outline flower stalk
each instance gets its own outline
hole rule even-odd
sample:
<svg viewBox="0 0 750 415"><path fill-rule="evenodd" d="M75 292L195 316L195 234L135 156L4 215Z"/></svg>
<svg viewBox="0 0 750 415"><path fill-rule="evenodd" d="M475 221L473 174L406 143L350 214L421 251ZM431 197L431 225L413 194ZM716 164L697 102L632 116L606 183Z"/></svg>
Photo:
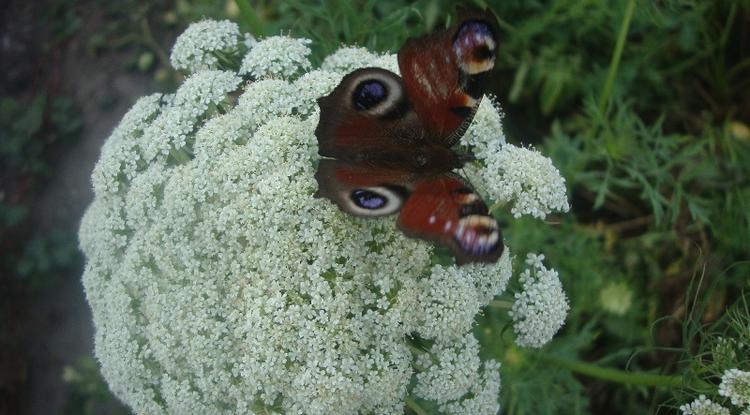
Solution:
<svg viewBox="0 0 750 415"><path fill-rule="evenodd" d="M631 19L635 8L635 0L629 0L627 4L616 43L615 48L609 68L604 88L600 96L598 108L600 112L604 112L612 90L622 54L627 36Z"/></svg>
<svg viewBox="0 0 750 415"><path fill-rule="evenodd" d="M539 353L538 357L545 362L550 363L589 377L615 383L643 386L661 388L669 388L682 386L685 382L684 376L667 375L663 375L641 372L632 372L611 368L600 367L598 365L564 357L557 355Z"/></svg>

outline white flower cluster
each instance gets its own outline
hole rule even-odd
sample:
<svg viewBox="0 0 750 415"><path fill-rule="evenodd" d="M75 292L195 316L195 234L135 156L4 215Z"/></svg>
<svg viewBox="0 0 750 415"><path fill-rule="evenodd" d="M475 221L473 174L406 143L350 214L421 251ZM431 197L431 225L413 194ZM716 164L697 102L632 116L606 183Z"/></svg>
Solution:
<svg viewBox="0 0 750 415"><path fill-rule="evenodd" d="M242 39L238 26L234 23L226 20L222 21L205 20L191 25L176 39L170 57L171 64L174 68L192 72L205 69L217 69L219 62L217 55L223 53L227 54L238 53L238 48Z"/></svg>
<svg viewBox="0 0 750 415"><path fill-rule="evenodd" d="M480 106L474 119L478 121L468 128L464 141L472 147L476 156L484 162L484 166L470 166L469 173L473 180L493 199L501 203L512 203L511 212L516 218L527 215L542 219L553 211L567 212L569 208L566 192L565 181L550 159L532 149L506 144L502 130L501 115L494 109L491 99L484 99Z"/></svg>
<svg viewBox="0 0 750 415"><path fill-rule="evenodd" d="M340 47L337 51L325 58L321 65L321 69L328 71L347 73L351 72L357 69L374 66L384 68L399 75L399 70L397 58L396 54L391 54L377 55L362 47Z"/></svg>
<svg viewBox="0 0 750 415"><path fill-rule="evenodd" d="M730 410L717 403L713 402L704 395L701 395L691 403L680 406L680 409L683 415L730 415Z"/></svg>
<svg viewBox="0 0 750 415"><path fill-rule="evenodd" d="M551 340L564 323L569 307L568 301L556 271L552 269L548 269L543 265L544 255L528 254L525 262L531 267L520 274L519 279L523 287L523 291L514 295L516 299L510 313L514 321L514 330L517 336L516 343L521 346L539 348Z"/></svg>
<svg viewBox="0 0 750 415"><path fill-rule="evenodd" d="M395 60L374 55L370 62L355 53L340 53L324 68L293 77L309 69L306 42L279 37L260 40L245 58L242 72L251 74L256 80L242 86L240 76L218 62L214 70L198 70L172 95L154 95L138 100L106 142L93 176L95 198L81 222L80 242L87 259L83 280L96 328L95 346L103 374L113 392L137 413L288 413L402 413L407 394L434 401L447 413L495 414L498 410L499 366L495 361L480 362L478 345L471 332L475 315L506 287L512 271L509 248L496 263L455 266L432 265L432 244L408 238L396 229L395 219L365 220L345 215L327 200L314 198L317 143L314 132L319 117L315 99L330 92L354 65L391 66ZM199 56L218 41L199 37L217 22L201 22L186 31L183 47L192 41L194 56L182 51L181 62L206 62ZM497 110L490 104L474 124L474 141L489 140L478 133L499 128ZM552 311L568 307L563 295L559 304L529 296L529 305L547 305ZM540 311L523 315L525 325L535 328L533 319L550 317ZM487 165L497 165L498 152L486 151L479 158ZM434 345L426 352L414 349L410 337ZM551 272L541 267L534 272L540 281L547 281Z"/></svg>
<svg viewBox="0 0 750 415"><path fill-rule="evenodd" d="M312 42L307 39L297 39L285 36L273 36L264 39L260 42L256 43L242 61L239 73L250 75L255 79L268 78L277 78L288 79L302 71L308 70L311 65L307 57L311 52L307 45Z"/></svg>
<svg viewBox="0 0 750 415"><path fill-rule="evenodd" d="M417 365L422 370L416 375L417 382L414 392L422 398L432 400L438 404L441 412L448 414L496 414L499 410L496 391L500 388L499 364L493 361L482 363L479 358L479 344L472 334L465 334L463 341L444 344L437 341L428 352L417 357ZM460 399L468 393L474 396L467 399Z"/></svg>
<svg viewBox="0 0 750 415"><path fill-rule="evenodd" d="M721 382L719 386L719 394L729 398L734 406L743 407L750 405L750 372L743 371L735 368L725 371L721 378Z"/></svg>

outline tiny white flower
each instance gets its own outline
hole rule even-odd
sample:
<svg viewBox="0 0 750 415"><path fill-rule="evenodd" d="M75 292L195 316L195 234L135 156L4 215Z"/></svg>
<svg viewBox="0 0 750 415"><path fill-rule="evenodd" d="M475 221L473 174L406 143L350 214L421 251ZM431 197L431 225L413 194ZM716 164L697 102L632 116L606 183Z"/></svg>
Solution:
<svg viewBox="0 0 750 415"><path fill-rule="evenodd" d="M493 361L489 361L484 363L481 379L471 389L469 397L443 405L440 409L447 414L456 415L470 414L481 415L494 415L499 413L500 409L497 393L500 389L501 385L500 370L500 364Z"/></svg>
<svg viewBox="0 0 750 415"><path fill-rule="evenodd" d="M321 69L329 71L347 73L359 68L366 67L369 62L373 62L377 59L377 55L362 47L341 47L332 54L326 57L321 65Z"/></svg>
<svg viewBox="0 0 750 415"><path fill-rule="evenodd" d="M451 401L459 399L468 392L470 388L480 381L479 371L481 363L478 355L479 349L479 344L472 334L466 334L462 342L444 344L436 343L428 352L421 356L419 362L426 368L416 376L417 382L414 392L422 398L434 401L441 405Z"/></svg>
<svg viewBox="0 0 750 415"><path fill-rule="evenodd" d="M244 33L243 43L247 49L248 50L252 49L257 43L257 40L252 34L248 33Z"/></svg>
<svg viewBox="0 0 750 415"><path fill-rule="evenodd" d="M536 150L505 144L498 148L499 142L494 148L488 147L487 143L478 143L475 147L476 156L486 164L481 167L469 166L470 175L475 179L488 194L490 198L502 203L509 203L511 207L511 213L517 218L523 215L529 215L542 219L548 214L554 211L567 212L569 208L566 192L565 181L549 158L543 156Z"/></svg>
<svg viewBox="0 0 750 415"><path fill-rule="evenodd" d="M683 415L730 415L730 410L717 403L713 402L704 395L700 395L697 399L690 403L680 406L680 409Z"/></svg>
<svg viewBox="0 0 750 415"><path fill-rule="evenodd" d="M744 371L734 368L725 371L721 378L721 382L719 386L719 394L726 397L730 398L733 405L740 407L744 407L750 404L750 372Z"/></svg>
<svg viewBox="0 0 750 415"><path fill-rule="evenodd" d="M506 144L506 140L502 124L502 112L493 96L484 96L475 114L472 122L468 128L461 141L466 144L472 147L474 153L478 158L485 159L492 156L496 153Z"/></svg>
<svg viewBox="0 0 750 415"><path fill-rule="evenodd" d="M297 105L294 109L295 113L304 116L310 115L318 110L317 99L325 95L338 85L342 78L341 72L333 72L325 70L313 70L301 76L292 84L290 93L296 96Z"/></svg>
<svg viewBox="0 0 750 415"><path fill-rule="evenodd" d="M543 266L543 262L545 258L544 254L542 254L528 253L525 262L526 264L532 267L541 267Z"/></svg>
<svg viewBox="0 0 750 415"><path fill-rule="evenodd" d="M554 335L563 325L569 309L568 301L557 273L554 269L547 269L541 262L543 255L528 254L526 261L531 267L520 274L519 278L523 288L522 292L515 294L516 299L510 313L514 321L514 330L517 336L516 343L521 346L538 348L549 342Z"/></svg>
<svg viewBox="0 0 750 415"><path fill-rule="evenodd" d="M272 36L256 42L242 61L240 74L247 74L256 79L267 78L274 78L289 79L300 72L308 70L311 65L307 57L311 51L307 45L312 42L307 39L297 39L285 36Z"/></svg>
<svg viewBox="0 0 750 415"><path fill-rule="evenodd" d="M170 60L174 68L184 70L188 72L195 72L205 69L219 69L219 60L217 55L221 53L229 55L239 52L238 47L240 36L239 28L235 23L228 21L203 20L203 21L191 24L176 40L170 56Z"/></svg>
<svg viewBox="0 0 750 415"><path fill-rule="evenodd" d="M325 58L321 65L321 69L333 72L349 73L357 69L368 67L378 67L389 70L394 73L399 74L398 62L395 54L390 54L378 55L369 51L362 47L346 46L340 48L332 54Z"/></svg>

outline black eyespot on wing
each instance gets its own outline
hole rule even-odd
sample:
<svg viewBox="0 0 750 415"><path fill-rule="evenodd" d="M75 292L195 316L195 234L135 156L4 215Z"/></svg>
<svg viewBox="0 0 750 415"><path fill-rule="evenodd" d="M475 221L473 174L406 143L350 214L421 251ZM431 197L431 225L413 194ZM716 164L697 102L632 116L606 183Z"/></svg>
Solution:
<svg viewBox="0 0 750 415"><path fill-rule="evenodd" d="M380 209L388 203L388 198L384 195L371 191L363 189L357 189L351 192L350 197L351 201L359 207L363 209L370 209L368 210Z"/></svg>
<svg viewBox="0 0 750 415"><path fill-rule="evenodd" d="M490 49L488 45L483 45L481 46L476 48L473 53L473 58L476 60L484 60L492 58L494 55L494 49Z"/></svg>
<svg viewBox="0 0 750 415"><path fill-rule="evenodd" d="M378 80L372 79L361 81L356 87L352 96L352 104L355 109L360 110L368 110L376 106L388 97L388 90L385 84Z"/></svg>
<svg viewBox="0 0 750 415"><path fill-rule="evenodd" d="M494 262L503 253L503 247L501 234L496 221L493 217L483 214L476 214L467 216L461 218L457 229L453 236L453 241L459 249L457 256L457 262L458 264L476 261L487 262Z"/></svg>
<svg viewBox="0 0 750 415"><path fill-rule="evenodd" d="M490 21L476 20L466 20L459 28L454 38L452 46L458 60L460 70L465 74L470 75L475 75L489 71L494 67L495 59L495 52L497 45L497 39Z"/></svg>
<svg viewBox="0 0 750 415"><path fill-rule="evenodd" d="M481 199L477 199L471 202L462 204L459 209L459 217L463 218L464 217L474 215L480 215L489 216L488 208Z"/></svg>
<svg viewBox="0 0 750 415"><path fill-rule="evenodd" d="M492 77L490 72L486 71L475 74L468 74L462 73L461 76L462 88L468 95L477 100L481 99L486 91L488 90Z"/></svg>
<svg viewBox="0 0 750 415"><path fill-rule="evenodd" d="M453 46L459 56L469 53L478 58L490 58L494 53L495 41L496 37L490 24L480 20L468 20L462 24L456 34L453 42Z"/></svg>

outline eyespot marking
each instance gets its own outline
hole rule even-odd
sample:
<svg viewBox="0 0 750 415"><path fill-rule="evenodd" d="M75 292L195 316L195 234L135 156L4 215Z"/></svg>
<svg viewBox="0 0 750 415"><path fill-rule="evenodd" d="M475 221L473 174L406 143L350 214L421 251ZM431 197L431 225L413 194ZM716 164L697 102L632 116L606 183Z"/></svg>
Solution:
<svg viewBox="0 0 750 415"><path fill-rule="evenodd" d="M349 104L352 110L363 112L373 116L399 118L408 111L408 101L404 99L403 90L399 77L388 71L376 68L367 68L355 71L348 75L345 94L349 97Z"/></svg>
<svg viewBox="0 0 750 415"><path fill-rule="evenodd" d="M465 218L471 216L486 216L489 212L485 204L475 196L475 201L462 203L459 212L459 217Z"/></svg>
<svg viewBox="0 0 750 415"><path fill-rule="evenodd" d="M496 251L500 246L500 240L498 228L496 221L491 216L475 214L465 217L461 219L455 232L453 239L466 254L472 256L482 256Z"/></svg>
<svg viewBox="0 0 750 415"><path fill-rule="evenodd" d="M500 246L500 233L495 219L487 215L476 214L461 218L452 239L456 242L463 252L470 256L480 256L489 254L496 251Z"/></svg>
<svg viewBox="0 0 750 415"><path fill-rule="evenodd" d="M390 215L397 212L401 207L404 197L399 194L399 189L392 189L382 186L376 186L356 189L349 191L342 192L340 206L346 211L356 216L367 217L374 217Z"/></svg>
<svg viewBox="0 0 750 415"><path fill-rule="evenodd" d="M376 106L388 97L388 89L383 83L378 80L372 79L368 79L359 83L354 92L352 98L352 103L355 108L359 110L368 110Z"/></svg>
<svg viewBox="0 0 750 415"><path fill-rule="evenodd" d="M388 203L388 199L386 197L374 192L363 189L358 189L351 192L350 198L356 205L364 209L379 209Z"/></svg>
<svg viewBox="0 0 750 415"><path fill-rule="evenodd" d="M471 20L464 23L459 29L455 37L453 44L453 48L458 60L461 70L470 75L488 71L494 66L495 58L494 54L496 46L495 36L490 25L485 22L477 20Z"/></svg>

